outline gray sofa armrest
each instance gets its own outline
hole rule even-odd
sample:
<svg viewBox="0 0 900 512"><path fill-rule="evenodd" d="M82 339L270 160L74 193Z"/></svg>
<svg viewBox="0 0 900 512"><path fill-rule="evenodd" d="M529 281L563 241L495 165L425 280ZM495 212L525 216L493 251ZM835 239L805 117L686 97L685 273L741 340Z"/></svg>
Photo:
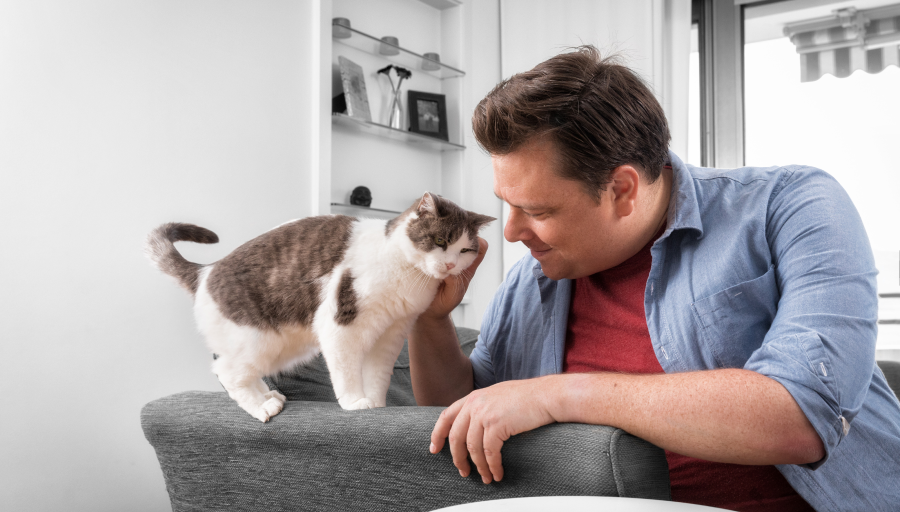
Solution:
<svg viewBox="0 0 900 512"><path fill-rule="evenodd" d="M344 411L334 402L288 401L281 413L264 425L243 412L225 393L186 392L155 400L144 407L140 416L146 438L155 448L175 511L240 510L429 510L469 502L528 496L557 495L588 495L670 499L667 463L663 450L616 428L578 424L553 424L511 438L503 447L504 481L483 485L476 473L463 480L453 466L448 447L435 456L428 452L430 434L442 407L391 407L360 411Z"/></svg>
<svg viewBox="0 0 900 512"><path fill-rule="evenodd" d="M900 397L900 362L884 360L885 361L877 361L877 364L882 371L889 386L896 396Z"/></svg>

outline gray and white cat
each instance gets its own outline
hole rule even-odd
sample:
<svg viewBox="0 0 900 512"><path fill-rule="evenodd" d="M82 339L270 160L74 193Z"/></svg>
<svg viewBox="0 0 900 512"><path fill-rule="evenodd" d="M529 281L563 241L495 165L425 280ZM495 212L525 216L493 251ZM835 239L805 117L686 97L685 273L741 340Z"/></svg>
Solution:
<svg viewBox="0 0 900 512"><path fill-rule="evenodd" d="M274 375L310 360L321 351L328 366L336 397L343 409L383 408L395 361L414 320L431 304L442 279L458 275L473 262L478 252L478 230L495 218L467 211L441 197L427 193L397 218L387 221L334 215L305 218L285 223L242 245L220 261L207 265L189 262L180 255L172 242L217 243L219 238L211 231L191 224L171 223L161 226L149 234L145 251L156 267L174 278L194 296L194 316L210 350L218 356L212 368L231 398L253 417L265 422L282 410L286 397L266 385L261 377Z"/></svg>

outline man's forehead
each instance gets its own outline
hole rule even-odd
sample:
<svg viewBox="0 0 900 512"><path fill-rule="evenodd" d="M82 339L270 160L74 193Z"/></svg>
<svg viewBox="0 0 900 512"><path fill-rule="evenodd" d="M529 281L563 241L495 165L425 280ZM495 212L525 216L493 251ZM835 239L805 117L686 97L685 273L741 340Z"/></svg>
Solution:
<svg viewBox="0 0 900 512"><path fill-rule="evenodd" d="M512 206L524 209L543 209L555 207L562 199L559 197L558 188L545 186L541 181L529 180L524 180L521 182L507 182L499 180L495 177L493 193L496 197Z"/></svg>

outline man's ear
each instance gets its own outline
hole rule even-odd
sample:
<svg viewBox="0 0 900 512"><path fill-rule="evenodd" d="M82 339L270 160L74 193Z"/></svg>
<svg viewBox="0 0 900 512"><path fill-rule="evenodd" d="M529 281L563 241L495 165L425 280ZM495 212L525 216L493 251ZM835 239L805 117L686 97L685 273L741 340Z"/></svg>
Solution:
<svg viewBox="0 0 900 512"><path fill-rule="evenodd" d="M633 213L636 204L637 194L640 184L640 176L638 170L631 165L624 164L615 168L611 174L611 181L608 186L609 189L612 193L612 197L616 214L621 217L625 217Z"/></svg>
<svg viewBox="0 0 900 512"><path fill-rule="evenodd" d="M425 192L420 200L416 209L420 217L424 215L428 215L437 216L437 209L436 200L434 196L429 192Z"/></svg>

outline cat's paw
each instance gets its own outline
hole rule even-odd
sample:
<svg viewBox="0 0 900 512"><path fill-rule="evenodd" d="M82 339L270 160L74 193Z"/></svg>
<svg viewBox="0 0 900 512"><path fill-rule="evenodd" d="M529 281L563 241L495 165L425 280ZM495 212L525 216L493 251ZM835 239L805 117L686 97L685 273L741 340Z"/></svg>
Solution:
<svg viewBox="0 0 900 512"><path fill-rule="evenodd" d="M274 396L269 398L253 411L247 411L255 418L264 423L282 411L285 402Z"/></svg>
<svg viewBox="0 0 900 512"><path fill-rule="evenodd" d="M272 390L268 392L263 395L268 399L271 398L275 398L283 403L286 401L286 397L282 394L276 390Z"/></svg>
<svg viewBox="0 0 900 512"><path fill-rule="evenodd" d="M339 403L343 409L348 410L354 410L371 409L376 407L374 403L371 399L364 397L351 402L347 401L339 401Z"/></svg>

